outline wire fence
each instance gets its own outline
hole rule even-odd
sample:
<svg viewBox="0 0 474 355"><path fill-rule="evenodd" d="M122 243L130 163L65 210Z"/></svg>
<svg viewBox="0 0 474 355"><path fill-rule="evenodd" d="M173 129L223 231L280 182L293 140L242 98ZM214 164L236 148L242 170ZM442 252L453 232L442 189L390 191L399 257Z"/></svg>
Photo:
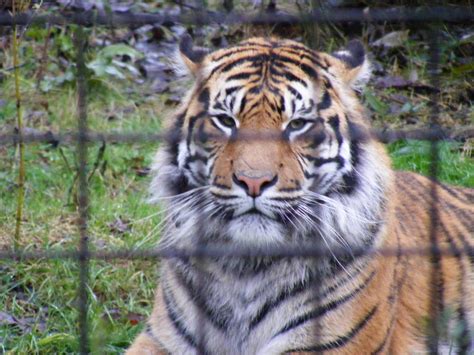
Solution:
<svg viewBox="0 0 474 355"><path fill-rule="evenodd" d="M367 23L379 22L414 23L428 26L430 33L428 68L432 87L439 88L440 43L439 28L442 23L473 23L474 11L472 7L451 6L413 7L406 7L357 9L351 8L335 8L330 11L318 9L301 16L267 12L251 15L235 12L216 12L199 7L180 14L163 11L159 13L138 13L106 11L72 11L51 15L41 15L31 12L14 15L6 11L0 13L0 26L55 25L67 26L73 24L79 25L76 30L74 40L76 51L76 74L78 105L77 132L64 132L16 131L6 134L0 134L0 145L32 144L40 142L54 144L77 143L78 181L79 246L77 250L28 250L14 249L0 251L0 259L20 262L32 259L72 259L78 262L80 271L78 289L80 352L84 354L90 353L88 314L88 295L86 291L89 280L89 263L92 259L105 260L124 259L129 260L185 257L249 257L264 256L287 257L317 257L328 256L328 249L310 245L300 245L288 248L268 247L259 249L239 247L223 247L201 244L193 250L166 248L157 248L153 250L124 249L107 251L95 251L89 249L88 211L89 207L87 172L88 168L87 157L88 147L91 143L110 142L118 143L157 142L169 139L166 133L152 134L147 133L95 132L88 129L86 77L84 59L84 50L87 40L82 26L138 26L146 24L159 24L167 21L198 26L213 24L241 24L256 25L267 24L342 23L346 22ZM431 225L430 235L432 246L407 249L389 248L349 250L342 248L331 251L332 256L349 256L380 255L391 257L401 254L412 256L430 256L435 259L432 275L432 285L439 285L440 256L458 256L462 254L474 257L474 249L467 247L457 251L437 246L436 237L438 227L438 196L435 182L439 172L439 140L462 140L474 137L474 127L465 127L458 129L441 128L438 121L439 109L438 103L440 90L431 93L430 103L432 108L429 128L398 130L372 130L369 137L357 137L364 140L374 138L386 143L404 139L422 139L431 141L431 164L430 175L433 180L430 205ZM435 329L428 345L431 353L439 353L439 335ZM433 286L432 315L439 314L440 310L437 303L436 286ZM246 139L276 139L273 135L250 135ZM196 225L196 235L206 226Z"/></svg>

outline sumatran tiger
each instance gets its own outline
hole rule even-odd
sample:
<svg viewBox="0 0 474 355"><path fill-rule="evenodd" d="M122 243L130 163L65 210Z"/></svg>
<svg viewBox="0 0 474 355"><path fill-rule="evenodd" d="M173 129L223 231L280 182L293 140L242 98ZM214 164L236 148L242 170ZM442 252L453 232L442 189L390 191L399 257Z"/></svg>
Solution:
<svg viewBox="0 0 474 355"><path fill-rule="evenodd" d="M161 274L153 311L144 330L128 350L127 354L284 354L310 353L363 354L407 354L452 351L462 353L472 351L471 337L474 326L474 190L448 186L414 173L393 171L384 148L371 133L368 117L359 100L359 94L370 75L370 66L363 44L352 40L344 49L331 54L314 51L295 41L272 38L251 38L233 47L210 52L194 46L190 37L186 35L180 42L179 57L194 78L194 85L169 124L167 138L157 155L151 187L152 199L166 203L165 226L161 242L162 250L199 250L219 246L223 251L245 249L255 252L251 255L177 255L161 261ZM285 255L284 251L295 250L295 246L326 251L315 256ZM405 252L419 249L429 250L430 255ZM277 255L267 253L274 248L284 252ZM394 250L389 256L381 250Z"/></svg>

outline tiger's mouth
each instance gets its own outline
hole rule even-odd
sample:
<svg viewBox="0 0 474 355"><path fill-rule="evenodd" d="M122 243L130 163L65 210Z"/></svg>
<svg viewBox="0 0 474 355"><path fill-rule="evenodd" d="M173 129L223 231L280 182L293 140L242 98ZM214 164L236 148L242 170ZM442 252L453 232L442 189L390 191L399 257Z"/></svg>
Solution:
<svg viewBox="0 0 474 355"><path fill-rule="evenodd" d="M254 218L255 220L281 222L277 214L258 198L255 198L251 201L247 201L241 204L231 208L231 213L228 214L229 220L233 219L234 220L244 218Z"/></svg>
<svg viewBox="0 0 474 355"><path fill-rule="evenodd" d="M258 219L267 220L273 220L271 221L279 222L275 215L271 215L254 207L249 210L234 216L234 219L242 218L247 217Z"/></svg>

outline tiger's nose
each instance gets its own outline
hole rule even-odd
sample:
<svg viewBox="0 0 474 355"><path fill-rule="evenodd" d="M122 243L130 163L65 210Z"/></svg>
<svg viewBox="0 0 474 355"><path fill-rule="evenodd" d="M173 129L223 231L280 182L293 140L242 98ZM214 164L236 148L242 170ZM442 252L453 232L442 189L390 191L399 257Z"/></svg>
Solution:
<svg viewBox="0 0 474 355"><path fill-rule="evenodd" d="M254 197L260 196L263 190L275 184L277 180L277 176L269 173L264 173L266 174L251 176L255 174L253 174L238 172L235 174L233 174L233 179L235 183L243 188L249 196Z"/></svg>

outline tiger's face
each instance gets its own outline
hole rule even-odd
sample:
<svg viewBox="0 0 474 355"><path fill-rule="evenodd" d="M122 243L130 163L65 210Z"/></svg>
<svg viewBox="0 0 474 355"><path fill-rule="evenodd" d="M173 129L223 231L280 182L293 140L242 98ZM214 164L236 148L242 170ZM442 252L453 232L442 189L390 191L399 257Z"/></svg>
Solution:
<svg viewBox="0 0 474 355"><path fill-rule="evenodd" d="M364 142L361 138L367 127L355 91L369 78L370 70L362 45L358 42L350 42L346 49L330 55L313 51L294 41L258 38L250 39L234 47L220 50L210 54L193 48L190 38L183 38L180 47L181 58L196 78L195 84L172 125L168 145L160 159L167 161L159 166L158 177L153 186L157 189L166 182L167 194L178 196L199 192L201 202L196 202L193 208L205 210L207 222L231 240L269 243L287 238L291 234L317 230L323 216L318 215L318 207L332 202L334 196L349 196L356 193L363 178L359 171Z"/></svg>

